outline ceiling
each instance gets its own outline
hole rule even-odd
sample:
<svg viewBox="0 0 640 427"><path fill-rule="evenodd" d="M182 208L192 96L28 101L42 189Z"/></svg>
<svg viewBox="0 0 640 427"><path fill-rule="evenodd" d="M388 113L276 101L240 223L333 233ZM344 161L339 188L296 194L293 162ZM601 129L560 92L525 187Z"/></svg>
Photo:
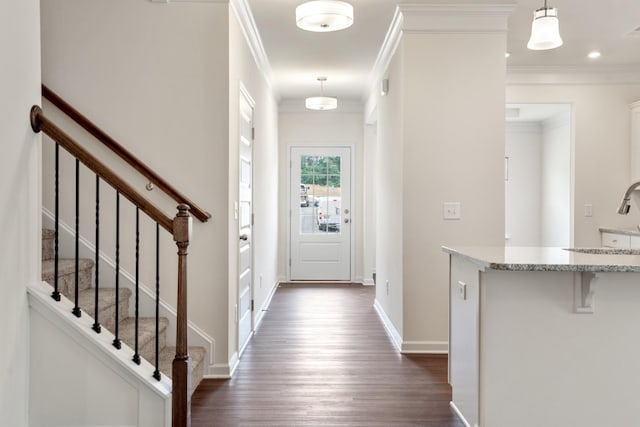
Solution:
<svg viewBox="0 0 640 427"><path fill-rule="evenodd" d="M363 102L369 90L369 80L373 66L391 22L398 3L424 4L447 3L443 0L413 0L409 2L394 0L347 0L354 6L354 24L349 28L338 32L316 33L299 30L295 23L295 8L304 0L247 0L257 26L271 69L272 82L282 101L301 100L308 96L315 96L321 91L317 76L326 76L325 95L338 97L340 101ZM553 67L576 66L599 68L619 67L640 69L640 0L554 0L548 1L548 7L557 7L560 21L560 31L565 45L557 49L546 51L529 51L526 46L530 33L533 10L542 7L543 0L517 0L514 10L509 19L508 50L512 55L507 59L507 67L549 66ZM504 0L464 0L465 4L483 3L504 4ZM586 56L591 50L600 50L602 57L594 61Z"/></svg>

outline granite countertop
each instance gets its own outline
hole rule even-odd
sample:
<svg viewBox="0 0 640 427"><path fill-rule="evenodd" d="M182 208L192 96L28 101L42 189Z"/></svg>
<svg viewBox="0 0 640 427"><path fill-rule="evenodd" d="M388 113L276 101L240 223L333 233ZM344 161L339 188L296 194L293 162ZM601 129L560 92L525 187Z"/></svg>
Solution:
<svg viewBox="0 0 640 427"><path fill-rule="evenodd" d="M637 228L612 228L602 227L598 229L600 230L598 231L603 232L619 234L635 236L640 236L640 230Z"/></svg>
<svg viewBox="0 0 640 427"><path fill-rule="evenodd" d="M460 256L483 268L506 271L562 271L585 272L640 272L640 249L581 248L571 250L555 247L465 247L454 249L443 245L442 250L447 253Z"/></svg>

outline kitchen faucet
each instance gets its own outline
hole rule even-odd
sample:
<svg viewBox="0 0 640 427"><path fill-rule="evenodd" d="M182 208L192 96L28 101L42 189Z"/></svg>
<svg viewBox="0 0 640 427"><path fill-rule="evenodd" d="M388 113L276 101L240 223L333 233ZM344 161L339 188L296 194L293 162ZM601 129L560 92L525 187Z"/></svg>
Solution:
<svg viewBox="0 0 640 427"><path fill-rule="evenodd" d="M630 207L630 200L632 192L637 188L640 187L640 180L630 185L626 191L619 207L617 211L618 214L625 215L629 213Z"/></svg>

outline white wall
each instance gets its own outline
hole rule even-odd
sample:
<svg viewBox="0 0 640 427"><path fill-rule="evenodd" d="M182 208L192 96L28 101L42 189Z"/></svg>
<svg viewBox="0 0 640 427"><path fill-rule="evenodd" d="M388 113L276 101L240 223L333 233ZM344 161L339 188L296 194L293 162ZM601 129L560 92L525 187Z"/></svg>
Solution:
<svg viewBox="0 0 640 427"><path fill-rule="evenodd" d="M363 281L364 277L363 268L363 247L362 243L363 227L363 162L364 120L361 112L341 112L340 105L336 111L280 112L278 129L279 135L279 165L286 165L291 146L353 145L354 149L351 154L353 167L352 172L356 178L352 182L352 206L355 237L355 266L352 266L352 279L358 281ZM288 259L287 253L288 219L288 195L286 191L282 191L279 195L279 240L280 244L279 251L279 276L281 280L286 280ZM290 188L288 181L288 171L287 167L281 167L279 173L279 188L284 189Z"/></svg>
<svg viewBox="0 0 640 427"><path fill-rule="evenodd" d="M541 246L567 247L571 245L571 186L572 182L571 171L571 138L570 113L566 112L550 118L544 121L542 125L542 140L541 153L542 157L541 184Z"/></svg>
<svg viewBox="0 0 640 427"><path fill-rule="evenodd" d="M255 139L253 145L253 209L255 216L252 239L253 256L254 318L263 316L263 310L278 282L278 215L279 185L278 181L279 159L278 132L278 108L269 84L259 70L249 49L235 14L231 12L229 23L229 119L229 239L229 359L238 353L237 334L237 325L234 317L236 304L238 300L238 221L233 217L234 201L238 200L239 136L239 104L241 83L255 101L254 116Z"/></svg>
<svg viewBox="0 0 640 427"><path fill-rule="evenodd" d="M541 238L541 180L542 166L541 162L542 148L542 128L540 122L508 122L506 128L505 156L509 158L508 163L508 179L505 184L505 246L540 246Z"/></svg>
<svg viewBox="0 0 640 427"><path fill-rule="evenodd" d="M40 43L39 2L34 0L10 0L3 3L2 22L0 26L0 50L4 57L0 78L0 138L3 148L3 153L0 159L0 196L1 210L0 233L3 237L0 262L2 297L0 301L0 335L2 342L0 349L0 425L23 427L28 425L29 331L26 285L37 281L40 268L40 228L39 224L40 196L39 170L40 138L32 132L29 122L29 113L31 106L40 102Z"/></svg>
<svg viewBox="0 0 640 427"><path fill-rule="evenodd" d="M573 105L574 149L575 187L573 204L574 234L574 245L587 247L600 245L599 227L635 227L640 221L640 207L632 207L631 213L627 216L617 215L616 210L621 198L629 183L629 133L630 123L629 104L640 99L640 85L537 85L511 84L506 87L507 103L567 103ZM584 204L593 204L593 217L583 217Z"/></svg>
<svg viewBox="0 0 640 427"><path fill-rule="evenodd" d="M378 98L378 137L376 147L376 224L376 303L389 319L398 335L397 340L401 340L403 328L403 248L402 239L404 215L402 209L404 197L411 197L410 193L405 195L403 189L403 158L404 137L403 120L405 104L404 97L405 86L403 82L404 68L404 43L401 39L400 44L393 57L386 75L389 81L389 90L387 96ZM414 190L421 192L415 184Z"/></svg>
<svg viewBox="0 0 640 427"><path fill-rule="evenodd" d="M362 219L363 225L362 235L363 260L362 258L363 267L364 283L369 284L373 284L373 273L375 272L376 250L376 198L377 190L376 186L377 166L376 156L377 144L377 118L375 123L365 125L364 132L363 157L363 166L364 172L362 193L363 197L363 212Z"/></svg>
<svg viewBox="0 0 640 427"><path fill-rule="evenodd" d="M215 353L210 361L209 372L227 372L228 262L229 95L228 34L229 11L227 3L155 3L142 0L52 1L42 1L43 79L46 84L113 136L164 178L214 216L207 224L194 220L194 233L189 249L189 319L215 340ZM176 247L167 234L161 248L161 297L175 307ZM106 214L113 205L112 195L105 189L102 205L105 210L101 239L103 251L113 251L113 238L108 226L114 220ZM121 259L125 268L132 273L132 258L125 256L133 251L132 214L130 209L123 213L123 239L128 239ZM171 217L175 214L175 202L166 202L156 191L149 193L144 190L144 179L133 179L136 189L160 203ZM93 204L94 178L83 179L83 203ZM92 240L94 218L87 216L81 220L81 234ZM143 241L143 267L151 265L153 239ZM126 170L103 151L95 149L101 159L110 163L119 171ZM153 283L153 267L143 269L141 280L150 287ZM51 209L51 180L45 177L45 206ZM72 204L62 212L64 220L71 225ZM153 236L155 230L145 221L142 236ZM73 197L73 191L65 189L63 202ZM97 144L87 142L89 149Z"/></svg>
<svg viewBox="0 0 640 427"><path fill-rule="evenodd" d="M446 352L448 336L448 258L440 246L504 245L504 93L505 73L504 54L506 35L499 33L434 33L409 31L404 33L389 70L389 96L379 99L379 131L378 168L380 175L378 193L377 238L378 301L402 338L402 351ZM461 202L461 220L443 220L443 202ZM389 279L389 296L386 295L385 281Z"/></svg>

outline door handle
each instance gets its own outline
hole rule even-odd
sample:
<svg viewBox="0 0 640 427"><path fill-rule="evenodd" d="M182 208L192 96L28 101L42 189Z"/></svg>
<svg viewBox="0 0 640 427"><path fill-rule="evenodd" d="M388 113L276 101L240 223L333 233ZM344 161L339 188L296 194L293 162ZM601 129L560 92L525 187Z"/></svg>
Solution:
<svg viewBox="0 0 640 427"><path fill-rule="evenodd" d="M240 241L241 240L247 241L248 240L248 236L247 234L244 234L240 235L239 239L240 237Z"/></svg>
<svg viewBox="0 0 640 427"><path fill-rule="evenodd" d="M345 218L344 221L344 223L348 223L351 221L347 218Z"/></svg>

